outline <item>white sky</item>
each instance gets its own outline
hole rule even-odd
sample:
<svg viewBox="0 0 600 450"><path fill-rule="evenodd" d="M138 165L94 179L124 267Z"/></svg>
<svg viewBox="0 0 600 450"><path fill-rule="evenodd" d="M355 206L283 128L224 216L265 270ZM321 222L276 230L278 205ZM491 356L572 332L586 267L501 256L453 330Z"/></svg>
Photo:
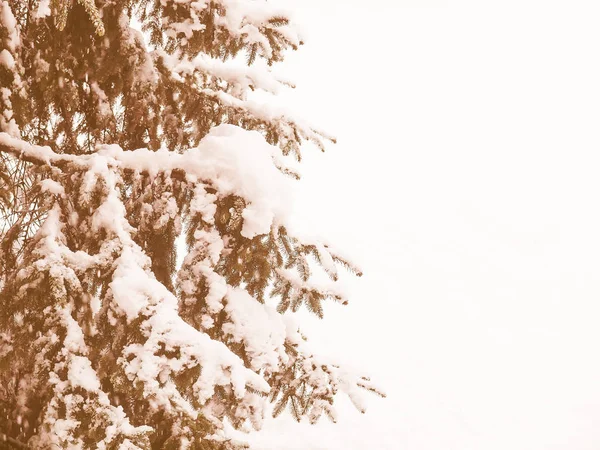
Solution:
<svg viewBox="0 0 600 450"><path fill-rule="evenodd" d="M288 60L284 70L297 81L298 89L282 100L316 124L339 136L339 143L323 155L308 150L296 213L303 226L329 238L362 264L366 274L361 280L347 280L352 293L350 306L330 306L322 323L310 318L309 332L319 349L371 374L389 393L385 401L369 395L370 410L362 416L344 404L341 422L334 426L325 421L315 427L291 425L289 418L271 423L253 440L261 449L402 450L597 450L600 446L600 227L600 26L600 7L593 1L386 1L304 0L293 3L308 36L308 43Z"/></svg>

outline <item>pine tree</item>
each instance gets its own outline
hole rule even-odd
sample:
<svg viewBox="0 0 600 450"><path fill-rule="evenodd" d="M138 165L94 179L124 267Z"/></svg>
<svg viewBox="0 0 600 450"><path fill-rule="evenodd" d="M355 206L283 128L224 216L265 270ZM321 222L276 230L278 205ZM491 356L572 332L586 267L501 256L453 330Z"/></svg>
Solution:
<svg viewBox="0 0 600 450"><path fill-rule="evenodd" d="M258 429L267 411L277 415L287 408L296 418L307 417L314 423L323 413L335 421L334 396L346 392L361 410L360 388L379 392L366 377L357 376L314 354L291 314L304 305L322 318L324 299L347 303L336 287L339 265L360 276L356 266L320 241L299 238L288 231L286 191L296 175L289 161L301 159L301 144L309 140L322 149L329 137L271 106L254 101L250 91L259 90L275 94L287 82L276 77L270 67L302 44L286 12L260 0L3 0L0 9L0 447L42 449L234 449L245 445L230 438L227 424L240 430ZM318 285L310 274L319 267L331 278L331 285Z"/></svg>

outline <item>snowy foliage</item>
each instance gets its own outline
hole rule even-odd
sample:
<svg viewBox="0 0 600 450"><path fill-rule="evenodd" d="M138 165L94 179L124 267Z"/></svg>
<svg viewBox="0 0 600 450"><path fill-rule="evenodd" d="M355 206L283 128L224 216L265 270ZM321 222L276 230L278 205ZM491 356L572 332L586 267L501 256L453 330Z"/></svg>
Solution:
<svg viewBox="0 0 600 450"><path fill-rule="evenodd" d="M269 67L301 43L286 13L266 2L253 0L104 2L98 1L25 3L18 0L0 3L0 170L1 241L0 257L0 437L15 447L81 449L232 449L244 445L228 437L227 428L260 429L270 401L279 415L288 405L294 417L316 421L323 413L335 420L334 397L345 392L360 409L364 409L359 387L377 392L368 379L348 372L314 353L290 314L304 305L322 318L322 300L348 301L337 286L338 265L360 275L355 265L320 241L303 240L288 233L289 192L295 174L285 161L292 155L299 160L302 141L312 141L322 148L326 136L287 114L249 100L248 92L257 88L272 93L291 84L274 76ZM330 284L315 283L310 274L316 263L330 277ZM142 24L143 34L131 27L134 18ZM176 243L185 236L186 248Z"/></svg>

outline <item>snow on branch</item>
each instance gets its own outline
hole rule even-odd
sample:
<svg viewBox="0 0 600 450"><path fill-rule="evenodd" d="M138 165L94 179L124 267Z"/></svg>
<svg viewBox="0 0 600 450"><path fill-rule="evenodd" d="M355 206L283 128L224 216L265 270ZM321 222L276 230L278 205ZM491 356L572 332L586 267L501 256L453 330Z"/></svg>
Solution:
<svg viewBox="0 0 600 450"><path fill-rule="evenodd" d="M282 85L294 87L292 84L281 79L276 78L268 67L260 67L244 65L231 61L226 61L203 54L199 54L191 60L185 55L178 59L175 55L170 55L163 51L154 51L155 58L160 58L163 63L171 72L173 78L180 81L186 76L197 74L206 77L211 77L225 81L231 86L232 95L241 98L250 90L260 89L273 94L278 94Z"/></svg>
<svg viewBox="0 0 600 450"><path fill-rule="evenodd" d="M0 132L0 150L15 155L25 161L40 165L46 165L65 169L70 166L80 170L92 170L101 159L106 168L119 169L136 173L143 173L153 177L160 173L177 174L180 178L192 181L201 181L212 186L222 195L234 194L246 200L247 204L243 214L244 222L243 235L249 238L269 232L273 223L282 223L288 212L291 180L277 169L272 160L278 151L266 142L258 132L249 131L230 125L221 125L214 128L197 146L182 154L176 153L163 149L155 152L145 149L126 151L115 145L101 146L96 153L88 155L68 155L55 153L48 147L35 146Z"/></svg>
<svg viewBox="0 0 600 450"><path fill-rule="evenodd" d="M272 412L274 417L280 414L288 407L294 418L299 421L304 416L308 416L311 423L316 423L324 413L333 422L337 422L337 412L334 406L334 401L337 394L346 394L358 410L364 413L366 408L361 390L367 390L382 397L387 395L366 377L344 368L327 358L314 353L305 338L300 332L292 317L286 315L286 341L291 355L284 369L280 369L269 381L272 387L270 398L275 404Z"/></svg>
<svg viewBox="0 0 600 450"><path fill-rule="evenodd" d="M300 141L310 141L321 150L325 152L324 141L336 142L334 137L312 126L281 107L247 98L248 91L257 88L269 92L276 93L282 84L290 84L274 77L270 71L260 70L256 67L241 66L232 62L225 62L202 55L198 55L190 61L186 56L175 56L156 51L155 56L157 62L165 68L171 80L196 90L200 94L211 99L217 104L222 106L229 116L229 121L234 122L238 119L243 122L251 118L251 123L260 122L268 138L275 139L285 155L292 153L300 160ZM207 76L216 77L214 81L225 81L229 85L227 89L207 82Z"/></svg>
<svg viewBox="0 0 600 450"><path fill-rule="evenodd" d="M63 448L83 446L85 438L81 432L81 419L92 409L96 419L85 431L99 435L98 448L114 445L125 440L138 441L153 429L147 426L137 427L132 426L122 408L111 404L107 394L102 390L97 374L92 365L81 325L74 317L75 304L86 297L79 277L99 261L82 251L73 252L67 247L62 229L64 225L60 209L55 203L37 234L29 260L17 274L16 280L21 287L2 305L8 313L23 303L29 305L26 310L18 310L13 314L14 322L29 325L20 327L16 333L21 339L13 339L13 345L21 351L33 351L33 357L17 363L13 366L17 374L26 365L33 364L34 372L48 378L48 387L44 386L39 378L22 384L21 402L39 391L45 391L48 399L41 412L42 421L36 436L27 443L32 449L53 446ZM32 340L32 323L36 320L43 320L46 331L35 335ZM35 289L47 282L50 287L49 298L36 296ZM22 404L18 410L27 419L29 412ZM140 449L144 446L133 446L132 449ZM83 311L79 309L78 314L84 316Z"/></svg>
<svg viewBox="0 0 600 450"><path fill-rule="evenodd" d="M322 131L318 131L296 118L291 118L288 112L273 105L262 103L252 100L243 100L225 92L221 91L215 91L209 88L204 88L199 91L205 94L216 98L223 104L243 111L245 115L249 115L265 122L274 127L278 128L281 141L284 137L288 141L304 139L313 143L323 152L325 148L322 140L325 139L335 142L335 138ZM295 139L297 135L299 139Z"/></svg>
<svg viewBox="0 0 600 450"><path fill-rule="evenodd" d="M47 446L57 446L61 448L83 447L86 433L94 432L104 434L98 448L104 448L125 441L132 443L130 448L142 450L144 446L133 445L132 441L143 440L152 429L148 426L135 427L131 424L122 407L112 405L107 394L102 390L97 374L87 356L88 351L81 328L73 318L70 305L53 307L53 312L65 333L59 353L59 357L49 373L49 380L52 387L52 396L45 410L43 421L45 425L31 444L35 449ZM96 417L95 424L85 431L81 430L81 419L89 410L93 410ZM52 313L46 311L50 318Z"/></svg>
<svg viewBox="0 0 600 450"><path fill-rule="evenodd" d="M130 381L140 381L144 387L144 395L150 397L156 408L168 411L172 409L188 414L194 419L198 413L196 408L205 405L214 395L216 386L231 386L235 397L239 399L244 397L247 387L267 394L271 388L262 377L244 366L240 358L222 343L212 340L205 334L199 332L181 319L176 310L163 301L153 309L151 317L141 325L150 334L143 344L132 344L124 348L123 356L119 361L123 366ZM173 379L176 375L195 368L200 368L200 373L192 385L193 402L191 403L183 397Z"/></svg>
<svg viewBox="0 0 600 450"><path fill-rule="evenodd" d="M279 308L282 313L289 308L296 312L302 303L306 304L310 310L316 313L319 317L323 317L323 311L321 303L324 299L332 299L345 305L348 301L345 294L338 285L331 283L327 285L319 284L312 281L306 280L298 273L289 269L277 269L276 272L275 290L274 294L283 296Z"/></svg>
<svg viewBox="0 0 600 450"><path fill-rule="evenodd" d="M227 35L224 39L235 42L235 48L249 48L251 62L259 55L264 58L270 63L283 60L282 51L289 47L296 49L302 42L290 19L290 11L271 2L228 0L173 0L178 7L186 10L187 14L179 16L178 20L166 20L164 33L171 38L184 37L183 46L194 39L195 35L204 32L209 24L216 29L220 36ZM161 4L166 7L170 6L171 0L161 0Z"/></svg>
<svg viewBox="0 0 600 450"><path fill-rule="evenodd" d="M277 371L280 364L289 362L285 349L286 331L286 325L280 314L273 308L258 302L244 290L239 288L230 288L227 293L225 311L228 315L228 319L223 326L223 333L231 337L234 342L243 344L250 361L252 369L256 371L264 370L269 373L273 373Z"/></svg>
<svg viewBox="0 0 600 450"><path fill-rule="evenodd" d="M231 385L236 397L243 397L248 386L257 391L269 392L269 386L259 375L244 367L243 362L223 344L214 341L185 322L179 315L177 298L152 276L149 267L149 259L131 237L131 227L126 218L126 213L117 188L116 178L111 171L98 170L105 177L103 181L107 190L105 200L94 214L93 223L97 231L102 229L121 242L120 256L114 261L114 270L104 306L110 322L116 324L118 316L124 316L128 322L141 317L140 328L144 336L143 342L130 344L123 349L123 354L118 361L129 380L141 382L144 387L144 396L151 398L153 406L166 412L174 409L194 417L197 413L196 407L204 405L214 394L215 386ZM193 385L193 402L187 401L171 378L182 372L199 366L201 372Z"/></svg>
<svg viewBox="0 0 600 450"><path fill-rule="evenodd" d="M16 19L7 0L0 3L0 25L5 30L6 34L5 38L0 41L0 67L11 75L7 76L9 83L0 87L0 129L5 130L13 136L19 135L19 128L14 119L13 105L11 99L12 95L22 88L22 82L20 74L22 71L22 66L19 60L18 52L21 44Z"/></svg>

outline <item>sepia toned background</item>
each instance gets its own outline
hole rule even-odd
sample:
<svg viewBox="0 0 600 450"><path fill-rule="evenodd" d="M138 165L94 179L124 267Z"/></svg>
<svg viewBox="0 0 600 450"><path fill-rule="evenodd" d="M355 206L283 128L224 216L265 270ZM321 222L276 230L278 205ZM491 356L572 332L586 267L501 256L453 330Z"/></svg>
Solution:
<svg viewBox="0 0 600 450"><path fill-rule="evenodd" d="M289 417L273 421L252 441L262 449L594 450L600 447L600 176L600 47L599 8L593 1L380 1L305 0L290 3L305 31L308 43L279 70L295 80L299 87L279 100L340 138L328 153L306 152L296 211L302 229L319 233L356 258L366 273L361 280L346 280L352 298L349 306L328 305L325 320L309 319L311 337L325 352L371 375L388 392L388 399L370 398L368 414L361 415L345 404L338 425L294 426Z"/></svg>

